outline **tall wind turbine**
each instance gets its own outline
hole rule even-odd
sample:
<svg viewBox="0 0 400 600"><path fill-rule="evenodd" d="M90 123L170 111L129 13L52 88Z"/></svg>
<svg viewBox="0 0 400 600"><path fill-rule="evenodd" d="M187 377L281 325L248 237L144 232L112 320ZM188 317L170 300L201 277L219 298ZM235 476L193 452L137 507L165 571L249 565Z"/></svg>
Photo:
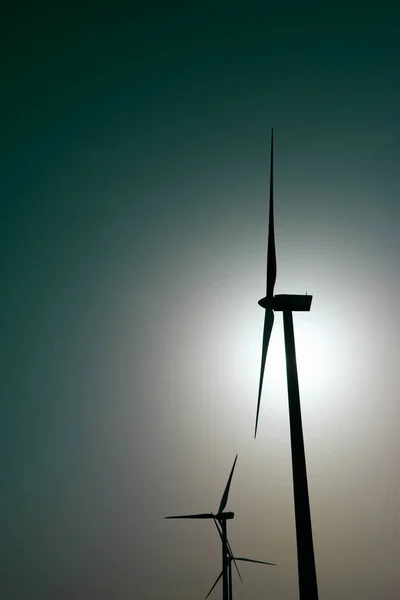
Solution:
<svg viewBox="0 0 400 600"><path fill-rule="evenodd" d="M283 312L284 333L287 373L291 445L294 498L297 546L299 590L300 600L318 600L318 591L315 564L310 510L305 457L299 392L292 313L296 311L310 311L312 296L306 295L274 295L274 289L277 271L275 245L274 224L273 189L273 129L271 135L269 220L268 239L266 296L257 303L265 310L260 376L255 427L255 438L257 433L260 404L266 359L269 342L274 321L274 311Z"/></svg>
<svg viewBox="0 0 400 600"><path fill-rule="evenodd" d="M217 513L206 513L187 515L170 516L164 518L171 519L213 519L216 525L222 541L222 567L223 589L223 600L229 600L229 574L230 556L235 563L235 561L227 537L227 520L234 518L234 512L224 512L228 499L230 487L237 459L237 455L236 455L228 480L223 493Z"/></svg>

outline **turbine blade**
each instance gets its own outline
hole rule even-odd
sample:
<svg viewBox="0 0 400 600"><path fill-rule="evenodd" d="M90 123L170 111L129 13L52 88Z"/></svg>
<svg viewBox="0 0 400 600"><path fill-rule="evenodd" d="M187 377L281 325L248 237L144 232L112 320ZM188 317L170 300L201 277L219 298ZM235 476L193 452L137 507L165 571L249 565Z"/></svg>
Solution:
<svg viewBox="0 0 400 600"><path fill-rule="evenodd" d="M258 424L260 405L262 390L266 359L270 338L274 321L274 314L272 308L266 308L265 313L263 334L262 347L262 352L260 374L258 397L256 414L255 431L254 437L256 437Z"/></svg>
<svg viewBox="0 0 400 600"><path fill-rule="evenodd" d="M215 581L213 585L209 591L206 597L204 598L206 599L208 598L222 576L223 575L223 571L221 571L221 572Z"/></svg>
<svg viewBox="0 0 400 600"><path fill-rule="evenodd" d="M275 240L274 231L274 217L273 194L273 128L271 131L271 147L270 170L270 187L269 210L268 246L267 255L267 278L266 293L267 297L272 299L273 295L276 278L277 269L276 260Z"/></svg>
<svg viewBox="0 0 400 600"><path fill-rule="evenodd" d="M266 562L264 561L256 560L240 557L235 557L236 560L241 561L249 562L254 563L269 565L274 566L278 566L274 563Z"/></svg>
<svg viewBox="0 0 400 600"><path fill-rule="evenodd" d="M182 515L170 516L164 517L167 519L207 519L214 518L214 515L211 513L200 513L202 514Z"/></svg>
<svg viewBox="0 0 400 600"><path fill-rule="evenodd" d="M222 512L225 508L227 503L230 487L238 455L236 455L230 474L223 494L221 500L220 505L218 510L218 514Z"/></svg>

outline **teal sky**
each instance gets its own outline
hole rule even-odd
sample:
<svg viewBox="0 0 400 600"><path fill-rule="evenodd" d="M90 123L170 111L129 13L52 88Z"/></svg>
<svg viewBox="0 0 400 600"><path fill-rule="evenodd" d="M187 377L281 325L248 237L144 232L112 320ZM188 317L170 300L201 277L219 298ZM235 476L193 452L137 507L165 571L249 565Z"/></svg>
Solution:
<svg viewBox="0 0 400 600"><path fill-rule="evenodd" d="M253 440L263 315L256 301L264 295L270 127L275 127L275 206L278 271L276 293L308 293L314 296L311 313L294 317L320 600L370 600L399 598L399 408L400 182L400 11L380 3L286 4L277 9L265 2L124 3L117 0L46 9L20 4L2 15L0 27L2 53L1 132L1 359L1 597L17 600L125 600L129 598L191 600L203 598L220 569L220 546L212 523L164 521L164 515L216 510L235 454L239 454L228 507L235 512L229 538L236 554L278 563L277 569L243 564L244 586L236 582L235 599L297 597L297 573L282 322L277 315L268 359L258 439Z"/></svg>

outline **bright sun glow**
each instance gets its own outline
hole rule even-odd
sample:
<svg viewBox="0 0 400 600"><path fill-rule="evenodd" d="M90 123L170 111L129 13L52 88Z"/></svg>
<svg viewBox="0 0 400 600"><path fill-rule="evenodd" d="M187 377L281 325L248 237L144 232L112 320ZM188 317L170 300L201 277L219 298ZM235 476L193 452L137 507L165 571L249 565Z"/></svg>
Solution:
<svg viewBox="0 0 400 600"><path fill-rule="evenodd" d="M338 342L331 328L318 325L316 319L307 314L303 315L294 314L295 343L300 393L303 405L317 409L321 404L321 394L326 395L326 390L333 386L337 386ZM229 359L226 365L227 371L224 376L230 379L231 385L243 393L243 397L247 398L251 389L256 402L260 369L261 353L262 319L249 323L242 322L235 328L230 328L229 336L223 331L224 337L224 345L229 348ZM273 406L274 410L287 409L280 399L287 396L286 362L282 314L276 313L266 361L261 409L261 413ZM271 400L264 402L267 397Z"/></svg>
<svg viewBox="0 0 400 600"><path fill-rule="evenodd" d="M253 301L257 294L243 291L254 288L249 273L249 282L243 280L239 293L220 283L215 275L216 282L210 282L207 276L194 303L191 298L185 307L178 305L173 330L175 337L179 332L179 352L172 354L174 365L179 364L183 379L196 382L195 389L206 398L219 398L219 406L230 407L234 401L237 410L243 410L245 415L253 420L255 414L260 370L264 311ZM355 359L360 360L361 352L355 350L349 330L336 306L330 306L325 299L310 311L293 313L296 354L301 402L308 419L313 415L319 420L327 411L334 413L336 400L340 391L348 386ZM260 416L271 410L277 413L287 412L287 383L283 320L281 312L276 312L266 362Z"/></svg>
<svg viewBox="0 0 400 600"><path fill-rule="evenodd" d="M328 348L318 330L309 323L302 321L294 324L297 365L298 369L299 384L303 392L312 392L314 387L329 377L330 362L328 356ZM276 392L286 391L287 382L286 377L286 363L283 324L281 315L277 314L275 318L274 328L267 357L265 377L265 386ZM256 363L259 371L259 364L261 360L261 347L257 351L258 357Z"/></svg>

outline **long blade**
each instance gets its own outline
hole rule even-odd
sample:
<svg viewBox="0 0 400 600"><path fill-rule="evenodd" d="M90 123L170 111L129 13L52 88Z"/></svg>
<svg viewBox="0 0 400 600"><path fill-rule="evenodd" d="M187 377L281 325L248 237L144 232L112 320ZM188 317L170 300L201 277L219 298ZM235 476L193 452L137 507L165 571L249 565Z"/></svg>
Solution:
<svg viewBox="0 0 400 600"><path fill-rule="evenodd" d="M268 565L277 566L275 563L273 563L262 561L250 559L245 558L241 557L235 557L236 560L240 561L244 561L254 563L256 563Z"/></svg>
<svg viewBox="0 0 400 600"><path fill-rule="evenodd" d="M206 597L204 598L206 599L208 598L222 576L223 575L223 571L221 571L221 572L215 581L213 585L209 591Z"/></svg>
<svg viewBox="0 0 400 600"><path fill-rule="evenodd" d="M272 299L276 278L277 267L276 262L275 237L274 234L274 217L273 194L273 128L271 131L271 142L270 175L270 187L269 210L268 246L267 261L267 280L266 293L267 297Z"/></svg>
<svg viewBox="0 0 400 600"><path fill-rule="evenodd" d="M264 325L262 347L262 352L259 387L257 406L255 428L255 432L254 437L256 437L258 424L260 405L262 390L266 359L270 338L274 321L274 314L272 308L266 308L265 311Z"/></svg>
<svg viewBox="0 0 400 600"><path fill-rule="evenodd" d="M221 500L220 505L218 510L218 514L222 512L225 508L227 503L230 487L238 455L236 455L230 474L223 494Z"/></svg>
<svg viewBox="0 0 400 600"><path fill-rule="evenodd" d="M236 570L241 581L243 584L243 580L234 556L233 555L232 549L228 540L226 538L226 542L228 550L230 557L231 560L233 560ZM221 530L218 522L214 517L214 522L216 526L218 532L221 539L222 543L224 543L224 539L222 534L222 530Z"/></svg>
<svg viewBox="0 0 400 600"><path fill-rule="evenodd" d="M200 513L202 514L182 515L172 516L164 517L167 519L207 519L214 518L214 515L211 513Z"/></svg>

